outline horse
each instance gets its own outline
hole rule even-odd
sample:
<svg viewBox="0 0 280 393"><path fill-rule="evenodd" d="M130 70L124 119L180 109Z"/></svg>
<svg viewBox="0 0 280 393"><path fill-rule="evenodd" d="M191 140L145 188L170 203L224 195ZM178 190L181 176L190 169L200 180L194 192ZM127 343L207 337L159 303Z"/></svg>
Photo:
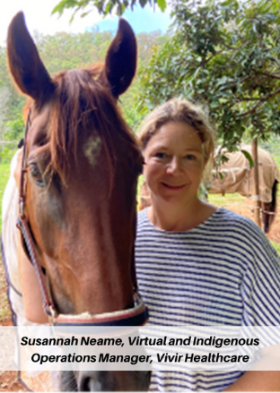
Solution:
<svg viewBox="0 0 280 393"><path fill-rule="evenodd" d="M228 160L216 169L212 171L212 178L210 181L210 186L209 193L214 194L220 193L224 195L227 193L233 193L237 192L246 197L251 197L254 195L253 186L253 169L245 155L240 151L235 151L237 152L225 153ZM280 181L280 171L275 161L269 152L258 147L259 180L260 196L263 227L265 233L268 233L276 213L277 191L277 186ZM241 148L252 155L251 146L245 146ZM221 176L216 172L219 172L223 175Z"/></svg>
<svg viewBox="0 0 280 393"><path fill-rule="evenodd" d="M20 173L20 181L18 186L19 210L17 225L20 230L24 249L35 269L41 287L45 310L54 326L71 322L81 326L111 325L116 326L145 324L147 317L147 310L137 290L134 266L134 244L136 229L136 196L137 178L142 169L143 160L136 139L123 118L117 104L118 97L130 86L136 70L137 48L135 35L126 20L120 19L117 32L107 52L104 65L98 64L88 68L64 71L51 78L26 27L23 13L19 12L12 20L8 29L7 52L10 72L19 90L29 97L28 112L23 150L16 156L14 165ZM60 390L99 391L134 391L147 390L149 385L149 372L113 371L109 372L81 371L63 373ZM13 219L17 214L8 210L12 207L7 203L4 215ZM2 241L5 250L9 238L4 234L8 225L3 225ZM45 289L43 275L48 284Z"/></svg>

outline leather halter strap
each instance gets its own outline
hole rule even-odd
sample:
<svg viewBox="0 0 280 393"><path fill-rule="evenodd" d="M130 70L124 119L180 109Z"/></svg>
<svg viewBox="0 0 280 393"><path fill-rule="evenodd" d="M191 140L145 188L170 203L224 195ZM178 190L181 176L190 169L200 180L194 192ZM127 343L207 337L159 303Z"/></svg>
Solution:
<svg viewBox="0 0 280 393"><path fill-rule="evenodd" d="M140 326L145 324L148 319L148 309L144 303L138 291L134 262L131 270L133 282L134 298L134 307L129 309L106 313L92 315L87 312L77 315L70 315L58 314L55 309L53 304L50 299L44 281L42 270L37 257L33 237L30 230L29 225L24 213L26 190L26 180L25 178L27 170L27 147L26 143L28 130L30 126L31 109L29 109L25 130L22 161L21 166L19 198L19 216L16 224L21 233L23 241L31 263L34 267L39 285L43 303L44 310L49 317L49 324L56 326Z"/></svg>
<svg viewBox="0 0 280 393"><path fill-rule="evenodd" d="M52 302L50 301L46 287L44 283L43 272L42 274L41 266L39 265L34 246L34 242L30 231L28 223L24 215L18 217L17 222L17 227L20 231L22 235L23 241L24 239L24 244L30 260L35 270L40 289L41 294L43 302L43 306L45 311L48 316L52 318L56 315L54 309Z"/></svg>

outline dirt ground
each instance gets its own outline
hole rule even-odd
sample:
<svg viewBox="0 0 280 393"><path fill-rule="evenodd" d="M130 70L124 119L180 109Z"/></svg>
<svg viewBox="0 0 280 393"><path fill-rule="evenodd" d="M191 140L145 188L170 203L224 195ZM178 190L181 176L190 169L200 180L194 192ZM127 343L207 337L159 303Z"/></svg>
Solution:
<svg viewBox="0 0 280 393"><path fill-rule="evenodd" d="M8 371L6 372L0 372L0 392L25 392L29 391L17 380L17 371ZM6 289L4 270L2 263L0 263L0 310L7 309L7 312L2 312L2 316L0 322L1 326L8 326L12 325L11 317L9 312L7 308ZM245 200L241 203L234 203L230 205L225 205L225 207L237 213L245 216L253 220L254 214L251 200ZM271 240L277 243L280 243L280 208L279 212L275 219L270 232L267 237ZM278 199L278 206L280 206L280 196Z"/></svg>
<svg viewBox="0 0 280 393"><path fill-rule="evenodd" d="M5 371L7 372L0 373L0 392L28 392L28 391L17 379L17 372L15 371Z"/></svg>
<svg viewBox="0 0 280 393"><path fill-rule="evenodd" d="M28 391L22 383L18 381L17 371L9 371L1 372L0 370L0 392L28 392ZM9 312L3 319L1 322L1 326L12 326L11 316ZM4 271L2 263L0 263L0 282L3 280L4 276ZM1 293L0 300L0 304L4 302L2 295L2 291Z"/></svg>
<svg viewBox="0 0 280 393"><path fill-rule="evenodd" d="M249 218L254 221L254 207L252 204L252 200L248 198L248 199L243 198L245 199L240 203L235 203L229 204L225 203L224 206L228 209L233 211L241 215L243 215ZM273 222L270 230L268 234L267 233L267 238L272 241L280 244L280 197L278 197L277 200L278 211Z"/></svg>

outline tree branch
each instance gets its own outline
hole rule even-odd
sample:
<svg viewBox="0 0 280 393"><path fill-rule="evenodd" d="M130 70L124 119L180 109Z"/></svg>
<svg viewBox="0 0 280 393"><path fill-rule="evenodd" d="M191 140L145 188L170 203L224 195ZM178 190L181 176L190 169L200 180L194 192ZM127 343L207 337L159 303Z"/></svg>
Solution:
<svg viewBox="0 0 280 393"><path fill-rule="evenodd" d="M243 83L245 81L251 77L248 75L244 77L239 81L234 81L227 84L226 87L225 87L222 89L219 90L222 92L227 91L230 87L235 86L235 85Z"/></svg>
<svg viewBox="0 0 280 393"><path fill-rule="evenodd" d="M252 114L256 112L256 111L263 103L267 101L271 98L275 96L280 93L280 87L273 92L269 94L258 102L255 106L248 111L244 113L237 116L237 118L241 118L247 116L248 114Z"/></svg>
<svg viewBox="0 0 280 393"><path fill-rule="evenodd" d="M222 50L215 52L215 54L214 54L207 59L203 59L200 63L201 64L198 64L197 68L205 65L217 55L221 54L224 51Z"/></svg>
<svg viewBox="0 0 280 393"><path fill-rule="evenodd" d="M226 43L226 42L219 37L216 38L219 43L223 45L226 49L231 50L235 50L239 49L237 47L233 47L227 44Z"/></svg>
<svg viewBox="0 0 280 393"><path fill-rule="evenodd" d="M271 78L274 79L280 80L280 75L272 74L268 72L264 72L254 71L258 74L263 75Z"/></svg>
<svg viewBox="0 0 280 393"><path fill-rule="evenodd" d="M259 101L260 99L261 98L257 98L243 97L235 97L234 99L238 102L254 101Z"/></svg>

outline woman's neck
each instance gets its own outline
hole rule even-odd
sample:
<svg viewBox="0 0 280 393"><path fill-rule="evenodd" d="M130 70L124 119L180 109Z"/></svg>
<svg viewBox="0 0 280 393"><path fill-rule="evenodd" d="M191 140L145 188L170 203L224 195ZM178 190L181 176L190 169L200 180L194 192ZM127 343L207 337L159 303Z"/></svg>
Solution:
<svg viewBox="0 0 280 393"><path fill-rule="evenodd" d="M167 203L152 203L151 207L148 210L148 217L151 222L157 227L163 230L173 232L177 232L186 231L194 228L209 218L217 209L216 207L204 202L197 198L189 203L188 205L183 206L183 207L177 204L171 205Z"/></svg>

